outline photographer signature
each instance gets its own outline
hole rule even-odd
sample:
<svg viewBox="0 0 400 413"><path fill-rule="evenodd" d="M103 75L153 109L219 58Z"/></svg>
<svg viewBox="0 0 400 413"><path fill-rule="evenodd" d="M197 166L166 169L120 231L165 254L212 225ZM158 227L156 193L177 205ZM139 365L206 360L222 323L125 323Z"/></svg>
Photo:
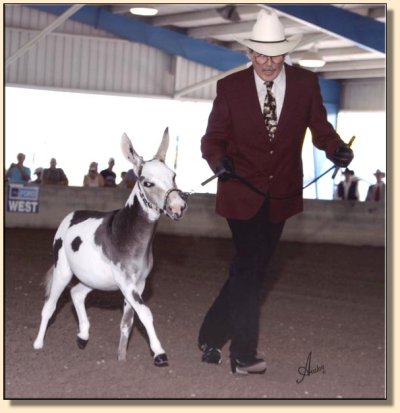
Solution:
<svg viewBox="0 0 400 413"><path fill-rule="evenodd" d="M308 354L305 366L300 366L298 369L298 373L300 374L301 378L296 380L296 383L299 384L303 381L306 376L310 376L317 373L321 372L324 374L326 373L324 364L320 365L317 364L317 366L313 368L311 368L311 357L312 353L311 350L309 354Z"/></svg>

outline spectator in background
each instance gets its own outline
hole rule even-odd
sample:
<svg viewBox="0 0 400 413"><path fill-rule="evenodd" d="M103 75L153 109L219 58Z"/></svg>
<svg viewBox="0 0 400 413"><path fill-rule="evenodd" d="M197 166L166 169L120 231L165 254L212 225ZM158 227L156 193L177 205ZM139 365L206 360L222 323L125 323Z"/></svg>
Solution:
<svg viewBox="0 0 400 413"><path fill-rule="evenodd" d="M124 188L128 188L128 176L127 172L122 172L121 175L121 180L118 185L118 187Z"/></svg>
<svg viewBox="0 0 400 413"><path fill-rule="evenodd" d="M107 169L102 170L100 173L104 180L104 186L107 187L115 187L116 185L116 174L113 172L113 168L115 164L114 158L110 158L108 164L109 165Z"/></svg>
<svg viewBox="0 0 400 413"><path fill-rule="evenodd" d="M39 185L42 183L42 179L43 169L42 167L39 167L35 169L34 173L36 176L36 178L33 182L32 180L32 184Z"/></svg>
<svg viewBox="0 0 400 413"><path fill-rule="evenodd" d="M132 169L131 169L127 172L125 172L125 171L121 173L121 180L119 184L117 185L120 187L132 189L134 186L137 180L137 178Z"/></svg>
<svg viewBox="0 0 400 413"><path fill-rule="evenodd" d="M68 180L62 168L56 168L57 162L55 158L51 158L50 163L50 168L48 168L44 169L43 173L42 182L44 185L60 185L67 186L68 184Z"/></svg>
<svg viewBox="0 0 400 413"><path fill-rule="evenodd" d="M358 178L354 176L354 171L346 168L342 174L344 175L345 179L338 184L335 196L335 199L341 200L345 200L358 201L359 199L358 182Z"/></svg>
<svg viewBox="0 0 400 413"><path fill-rule="evenodd" d="M89 169L88 174L84 176L83 186L88 187L104 187L104 180L102 176L98 172L98 163L94 162L91 162Z"/></svg>
<svg viewBox="0 0 400 413"><path fill-rule="evenodd" d="M381 180L386 176L385 173L377 169L374 175L376 179L376 183L374 185L370 185L367 192L366 201L377 202L384 202L385 200L385 183Z"/></svg>
<svg viewBox="0 0 400 413"><path fill-rule="evenodd" d="M137 180L138 179L133 170L134 169L129 169L127 173L127 178L128 188L133 188Z"/></svg>
<svg viewBox="0 0 400 413"><path fill-rule="evenodd" d="M29 182L31 178L31 173L30 168L23 165L25 158L25 154L19 153L17 156L17 164L13 163L12 162L6 174L9 183L14 183L25 184Z"/></svg>

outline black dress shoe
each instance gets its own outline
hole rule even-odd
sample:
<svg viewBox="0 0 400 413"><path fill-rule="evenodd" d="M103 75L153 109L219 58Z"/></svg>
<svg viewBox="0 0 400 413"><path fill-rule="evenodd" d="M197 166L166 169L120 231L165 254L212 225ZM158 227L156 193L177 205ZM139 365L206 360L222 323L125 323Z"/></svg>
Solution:
<svg viewBox="0 0 400 413"><path fill-rule="evenodd" d="M204 344L199 346L203 353L202 356L202 362L204 362L212 364L220 364L221 362L221 350L217 348L206 345L208 344Z"/></svg>
<svg viewBox="0 0 400 413"><path fill-rule="evenodd" d="M250 374L261 374L265 373L266 369L266 361L260 358L255 358L249 361L240 361L239 359L231 358L231 367L232 373L236 373L245 375Z"/></svg>

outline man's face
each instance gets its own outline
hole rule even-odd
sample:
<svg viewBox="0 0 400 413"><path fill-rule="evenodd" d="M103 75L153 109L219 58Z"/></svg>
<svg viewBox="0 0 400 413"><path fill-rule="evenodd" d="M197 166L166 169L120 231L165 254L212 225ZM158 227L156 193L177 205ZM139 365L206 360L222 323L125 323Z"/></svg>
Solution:
<svg viewBox="0 0 400 413"><path fill-rule="evenodd" d="M272 81L276 79L282 69L284 62L284 55L274 56L267 56L251 50L250 56L254 69L259 77L265 81Z"/></svg>

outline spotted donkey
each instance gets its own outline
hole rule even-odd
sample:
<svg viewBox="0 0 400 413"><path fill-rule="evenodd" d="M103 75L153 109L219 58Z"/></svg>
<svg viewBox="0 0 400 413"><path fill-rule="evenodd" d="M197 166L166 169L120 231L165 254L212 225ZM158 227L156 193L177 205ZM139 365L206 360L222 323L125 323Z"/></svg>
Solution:
<svg viewBox="0 0 400 413"><path fill-rule="evenodd" d="M155 157L149 161L144 161L135 151L129 138L124 133L121 143L123 154L133 165L133 169L138 179L124 207L111 212L103 212L82 210L73 212L66 216L57 230L53 243L54 264L48 272L46 278L46 299L42 312L42 317L39 332L33 345L35 349L42 349L44 342L44 337L48 323L55 310L58 299L75 274L80 282L71 289L72 300L79 320L78 345L81 349L85 348L89 338L89 322L84 304L87 294L94 289L109 291L121 290L124 297L123 315L120 325L120 338L117 359L125 361L128 341L136 311L147 332L156 367L168 365L168 360L154 329L152 313L141 298L146 279L153 266L152 243L160 213L164 213L174 220L181 219L187 206L186 195L176 188L175 173L164 164L169 141L168 127L164 133L162 141Z"/></svg>

